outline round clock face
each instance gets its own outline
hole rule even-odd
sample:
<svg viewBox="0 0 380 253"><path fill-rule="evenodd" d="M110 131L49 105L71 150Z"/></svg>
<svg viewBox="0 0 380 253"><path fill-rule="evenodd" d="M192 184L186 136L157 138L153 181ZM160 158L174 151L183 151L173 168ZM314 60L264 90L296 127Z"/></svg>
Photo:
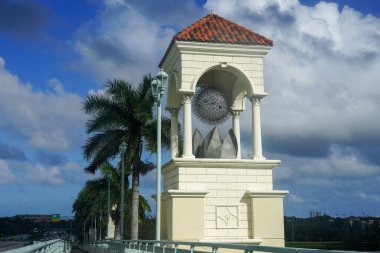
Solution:
<svg viewBox="0 0 380 253"><path fill-rule="evenodd" d="M209 87L202 87L197 89L197 91L193 99L193 106L194 112L197 118L201 121L206 124L213 125L220 124L226 121L229 115L229 104L223 92L217 89Z"/></svg>

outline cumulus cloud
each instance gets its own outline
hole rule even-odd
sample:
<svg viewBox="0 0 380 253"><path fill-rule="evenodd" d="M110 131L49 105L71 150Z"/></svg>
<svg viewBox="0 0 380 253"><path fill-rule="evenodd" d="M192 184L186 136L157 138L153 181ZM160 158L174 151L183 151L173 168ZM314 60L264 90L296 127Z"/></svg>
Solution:
<svg viewBox="0 0 380 253"><path fill-rule="evenodd" d="M297 157L286 155L277 154L275 158L280 158L284 163L274 169L274 187L277 189L289 189L291 194L288 197L289 205L286 205L288 215L289 214L305 215L305 210L317 210L333 214L338 210L342 210L339 212L353 212L360 215L363 211L374 214L373 203L377 200L372 196L378 196L380 192L377 186L379 184L380 172L380 166L376 165L368 164L357 152L350 148L344 148L337 146L332 146L327 156L315 158ZM291 195L295 195L303 200L303 202L297 202L297 198Z"/></svg>
<svg viewBox="0 0 380 253"><path fill-rule="evenodd" d="M8 165L4 160L0 160L0 185L5 184L13 184L17 182L17 178L16 177L10 170Z"/></svg>
<svg viewBox="0 0 380 253"><path fill-rule="evenodd" d="M298 203L302 203L304 202L303 198L294 194L290 193L289 195L289 199L291 202Z"/></svg>
<svg viewBox="0 0 380 253"><path fill-rule="evenodd" d="M85 116L81 109L81 97L76 94L66 92L63 88L62 84L56 79L51 79L48 83L52 90L40 91L33 90L32 84L23 82L19 78L8 71L5 67L5 63L4 59L0 57L0 88L2 91L0 95L0 129L10 134L25 139L29 147L45 150L65 150L74 142L78 139L82 138L82 130L85 120Z"/></svg>
<svg viewBox="0 0 380 253"><path fill-rule="evenodd" d="M326 180L334 183L337 180L347 180L351 181L353 180L372 179L373 177L380 176L380 167L378 164L377 166L366 163L359 154L350 148L342 148L338 146L331 146L328 156L324 157L315 158L293 157L287 156L283 158L286 163L285 165L276 170L276 181L281 182L291 180L291 178L297 179L301 178L309 183L314 180L320 182L319 180Z"/></svg>
<svg viewBox="0 0 380 253"><path fill-rule="evenodd" d="M136 83L140 82L143 75L149 72L157 72L157 66L167 47L172 37L176 32L175 28L181 23L186 24L197 19L194 16L200 17L200 10L193 1L170 1L162 8L161 3L156 1L149 1L142 3L139 1L123 1L103 1L104 7L103 11L95 18L79 29L77 33L77 38L74 44L74 49L80 57L79 61L74 63L75 67L83 70L93 75L101 83L108 79L121 78ZM193 10L187 15L182 15L176 9L186 9ZM168 14L163 13L157 14L158 7Z"/></svg>
<svg viewBox="0 0 380 253"><path fill-rule="evenodd" d="M20 185L41 185L39 184L54 186L59 186L76 183L82 183L86 176L83 172L83 167L78 162L70 161L63 162L61 161L57 162L53 159L55 161L41 161L33 162L29 161L25 162L12 162L11 165L12 169L9 169L10 165L4 161L0 159L0 175L3 175L3 181L0 181L0 184L5 182L12 183L16 183ZM50 155L48 158L51 159Z"/></svg>
<svg viewBox="0 0 380 253"><path fill-rule="evenodd" d="M25 179L29 182L40 183L44 183L52 185L63 185L65 182L63 178L60 170L59 167L55 166L44 166L41 164L34 164L26 163L24 169L25 175Z"/></svg>

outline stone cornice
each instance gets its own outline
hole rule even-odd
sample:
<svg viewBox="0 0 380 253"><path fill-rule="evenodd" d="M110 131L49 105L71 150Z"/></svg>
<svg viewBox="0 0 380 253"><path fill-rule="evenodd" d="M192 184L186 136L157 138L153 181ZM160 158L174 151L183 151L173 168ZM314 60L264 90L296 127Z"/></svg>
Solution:
<svg viewBox="0 0 380 253"><path fill-rule="evenodd" d="M273 190L271 191L248 191L247 194L249 194L251 198L284 198L285 196L285 195L289 194L289 191L285 190Z"/></svg>
<svg viewBox="0 0 380 253"><path fill-rule="evenodd" d="M221 44L223 43L206 43L183 41L172 41L164 56L158 66L168 71L172 67L174 59L178 58L178 52L182 53L205 54L215 54L235 56L246 56L263 57L269 52L272 47L271 46L253 45Z"/></svg>
<svg viewBox="0 0 380 253"><path fill-rule="evenodd" d="M259 245L264 241L261 239L221 239L217 240L201 240L198 242L207 243L219 243L236 244L248 244Z"/></svg>
<svg viewBox="0 0 380 253"><path fill-rule="evenodd" d="M264 57L270 50L272 46L248 45L225 44L211 43L190 42L186 41L176 41L175 43L181 53L187 52L185 53L204 54L213 54L218 53L222 55L241 56L248 56L246 55L252 56L259 57L257 56Z"/></svg>
<svg viewBox="0 0 380 253"><path fill-rule="evenodd" d="M198 168L235 168L258 169L271 169L276 166L282 162L279 160L262 160L240 159L241 160L233 159L212 159L196 158L192 159L180 158L175 158L164 164L162 168L162 172L165 173L175 167Z"/></svg>
<svg viewBox="0 0 380 253"><path fill-rule="evenodd" d="M172 197L181 198L204 198L208 193L208 191L200 191L182 190L169 190L167 191L162 193L163 198L174 198Z"/></svg>

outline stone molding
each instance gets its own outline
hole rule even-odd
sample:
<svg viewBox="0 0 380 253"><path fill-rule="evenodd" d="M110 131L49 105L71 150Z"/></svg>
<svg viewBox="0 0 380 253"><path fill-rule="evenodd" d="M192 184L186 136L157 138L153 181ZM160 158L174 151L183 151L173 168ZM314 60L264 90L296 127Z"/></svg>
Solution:
<svg viewBox="0 0 380 253"><path fill-rule="evenodd" d="M271 191L249 191L248 190L247 195L248 193L251 198L284 198L285 196L285 195L289 194L289 191L285 190L273 190Z"/></svg>
<svg viewBox="0 0 380 253"><path fill-rule="evenodd" d="M180 41L176 41L175 43L178 49L181 53L186 52L188 53L193 52L199 54L199 53L210 54L214 55L215 53L219 53L223 55L227 55L246 56L248 55L257 57L259 55L263 57L269 52L272 47L271 46L251 45L226 44L222 43L202 43L198 42Z"/></svg>
<svg viewBox="0 0 380 253"><path fill-rule="evenodd" d="M222 239L218 240L199 240L199 242L206 243L220 243L237 244L248 244L259 245L264 241L261 239Z"/></svg>
<svg viewBox="0 0 380 253"><path fill-rule="evenodd" d="M173 115L178 115L180 108L176 108L166 107L165 109L171 113Z"/></svg>
<svg viewBox="0 0 380 253"><path fill-rule="evenodd" d="M210 192L206 191L193 191L175 190L169 190L167 191L162 193L162 195L165 199L168 198L174 198L172 197L179 198L203 198Z"/></svg>
<svg viewBox="0 0 380 253"><path fill-rule="evenodd" d="M249 99L252 103L253 106L260 105L258 104L262 101L260 100L264 97L255 96L250 97Z"/></svg>
<svg viewBox="0 0 380 253"><path fill-rule="evenodd" d="M261 160L243 159L239 160L235 159L215 159L195 158L191 159L183 158L175 158L170 161L166 163L162 166L162 170L163 174L170 170L174 168L180 167L193 168L234 168L257 169L271 169L276 166L282 162L279 160Z"/></svg>

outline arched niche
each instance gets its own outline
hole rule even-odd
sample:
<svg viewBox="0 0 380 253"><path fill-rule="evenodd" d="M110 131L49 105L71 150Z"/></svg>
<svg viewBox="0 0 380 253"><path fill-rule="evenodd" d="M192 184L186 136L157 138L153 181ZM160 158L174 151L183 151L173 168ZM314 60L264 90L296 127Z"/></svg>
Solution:
<svg viewBox="0 0 380 253"><path fill-rule="evenodd" d="M244 98L247 96L250 97L254 94L254 87L249 78L247 74L236 66L232 65L225 66L221 64L214 64L207 67L201 71L195 77L192 83L191 89L195 92L197 87L212 87L221 90L226 95L228 100L232 101L231 110L244 110L245 104Z"/></svg>
<svg viewBox="0 0 380 253"><path fill-rule="evenodd" d="M168 82L168 86L167 90L168 94L167 96L166 107L169 108L180 108L181 106L181 95L178 93L179 87L180 86L178 82L179 78L178 77L178 73L175 71L174 71L169 75Z"/></svg>

